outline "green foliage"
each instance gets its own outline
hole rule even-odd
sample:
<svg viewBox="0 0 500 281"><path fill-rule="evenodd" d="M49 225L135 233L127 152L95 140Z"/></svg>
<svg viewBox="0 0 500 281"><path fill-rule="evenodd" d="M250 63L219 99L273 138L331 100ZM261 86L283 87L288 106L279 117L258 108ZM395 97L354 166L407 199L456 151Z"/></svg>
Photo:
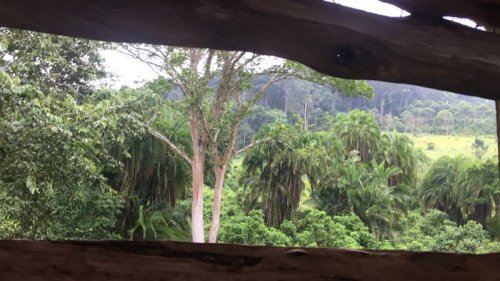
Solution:
<svg viewBox="0 0 500 281"><path fill-rule="evenodd" d="M130 240L167 240L190 241L190 205L188 201L183 201L175 207L154 205L145 210L143 205L139 205L138 216L135 225L128 230L128 235Z"/></svg>
<svg viewBox="0 0 500 281"><path fill-rule="evenodd" d="M401 170L395 167L385 168L384 163L377 164L376 162L372 162L370 170L365 170L361 176L364 180L356 184L356 181L351 181L355 184L347 192L350 205L355 214L357 214L376 236L379 239L385 236L389 233L392 226L399 217L403 215L409 205L410 191L403 186L389 186L388 182L390 178L399 174ZM361 165L361 169L365 168Z"/></svg>
<svg viewBox="0 0 500 281"><path fill-rule="evenodd" d="M24 83L32 83L37 85L41 91L45 92L59 89L68 94L80 97L92 93L94 88L91 84L107 75L103 67L103 60L99 53L99 48L104 46L103 43L92 41L19 30L0 28L0 69L8 73L11 77L20 79Z"/></svg>
<svg viewBox="0 0 500 281"><path fill-rule="evenodd" d="M357 110L354 110L348 114L339 114L337 117L338 120L335 125L334 129L338 137L341 139L345 146L346 152L349 152L354 150L358 151L362 161L369 162L378 149L378 143L380 139L380 130L374 118L371 114Z"/></svg>
<svg viewBox="0 0 500 281"><path fill-rule="evenodd" d="M432 210L422 217L418 212L413 212L406 218L402 222L404 229L397 238L396 237L393 241L397 249L420 251L457 252L474 253L489 251L496 245L490 243L490 238L481 225L471 221L462 226L458 226L453 222L450 221L445 213L436 210Z"/></svg>
<svg viewBox="0 0 500 281"><path fill-rule="evenodd" d="M245 186L252 189L246 199L247 209L253 209L260 202L265 215L266 223L270 225L280 225L284 220L293 218L299 205L301 194L304 188L303 177L312 176L314 160L314 156L317 151L312 144L316 142L314 134L302 130L302 125L293 126L277 123L271 127L264 129L260 134L261 142L245 155L243 166L245 173L241 181Z"/></svg>
<svg viewBox="0 0 500 281"><path fill-rule="evenodd" d="M378 244L367 228L357 216L351 215L336 217L330 217L324 212L317 210L312 210L306 213L301 214L301 218L295 221L286 220L277 228L265 226L263 212L259 210L252 210L246 215L241 214L232 216L227 220L222 222L220 233L221 242L252 245L292 246L307 247L326 247L356 249L359 248L377 248Z"/></svg>
<svg viewBox="0 0 500 281"><path fill-rule="evenodd" d="M383 134L381 138L378 150L378 157L379 161L383 161L387 167L397 167L401 169L401 173L390 177L389 180L389 185L394 186L402 184L410 186L415 186L420 172L422 172L429 161L423 152L415 148L413 143L408 136L394 132L387 134Z"/></svg>
<svg viewBox="0 0 500 281"><path fill-rule="evenodd" d="M354 215L342 217L330 217L325 212L317 210L311 210L296 222L297 227L296 244L303 247L317 247L346 248L351 249L362 248L367 246L374 247L376 243L373 237L369 232L367 227Z"/></svg>
<svg viewBox="0 0 500 281"><path fill-rule="evenodd" d="M448 214L452 220L462 225L468 219L475 220L484 225L493 213L493 209L497 206L500 200L498 191L500 187L496 184L498 177L497 165L493 160L485 162L477 162L472 159L459 156L454 158L448 157L441 157L433 164L424 178L421 184L419 192L422 204L425 209L435 208Z"/></svg>
<svg viewBox="0 0 500 281"><path fill-rule="evenodd" d="M187 198L187 191L191 178L190 166L167 145L150 134L143 134L133 138L128 138L126 147L127 155L122 155L121 160L124 164L122 169L112 171L111 176L108 172L108 178L113 178L113 184L120 187L126 201L122 219L122 225L123 231L134 224L139 214L137 212L140 205L147 205L149 211L171 207L175 207L178 200ZM155 127L164 135L176 142L186 153L192 151L189 126L183 115L177 114L171 105L158 98L153 98L152 100L140 101L141 107L153 108L157 117L154 122ZM143 97L156 97L147 90L132 91L129 95ZM141 114L147 116L152 114L144 112ZM141 109L133 109L137 112L141 112ZM122 91L122 95L127 94Z"/></svg>
<svg viewBox="0 0 500 281"><path fill-rule="evenodd" d="M243 53L150 46L148 58L157 59L164 50L169 54L162 61L169 78L161 77L137 89L123 88L117 91L104 88L99 79L106 77L99 54L102 43L0 28L0 202L0 239L80 239L191 240L191 199L187 190L191 177L189 165L167 145L145 132L143 123L150 124L189 156L194 154L188 118L195 116L202 126L197 131L205 134L206 148L212 148L205 171L212 173L231 139L231 126L241 123L240 146L246 146L254 139L257 143L230 166L223 189L219 242L253 245L382 249L479 253L500 251L500 187L496 159L484 160L495 152L487 149L493 139L484 136L466 140L462 150L472 150L475 159L462 156L442 157L432 164L414 144L421 134L494 134L494 113L489 102L401 85L392 86L326 77L300 64L288 62L257 75L259 56ZM425 140L420 147L435 150L435 141L440 150L456 136L446 136L440 144L436 139ZM203 192L206 200L213 201L214 193L210 179ZM210 221L211 205L205 203L205 226ZM277 72L284 79L269 87ZM188 66L186 62L198 58L199 67ZM412 132L412 138L398 132ZM213 63L201 67L209 58ZM268 95L261 100L265 88ZM413 93L405 97L400 92Z"/></svg>
<svg viewBox="0 0 500 281"><path fill-rule="evenodd" d="M223 220L221 226L219 233L219 241L226 243L230 243L252 245L261 245L284 246L291 246L292 244L289 238L278 230L272 227L267 227L264 221L264 216L262 211L258 210L251 210L248 215L241 215L229 217L227 220Z"/></svg>
<svg viewBox="0 0 500 281"><path fill-rule="evenodd" d="M292 74L293 78L294 76L303 80L312 82L316 84L323 85L340 92L347 96L354 97L358 97L362 96L373 97L373 90L371 86L362 80L350 80L338 78L336 77L326 76L307 67L299 63L291 61L287 61L283 67L287 72Z"/></svg>
<svg viewBox="0 0 500 281"><path fill-rule="evenodd" d="M0 198L2 208L1 213L19 229L11 236L19 238L25 237L41 239L70 239L81 238L92 239L113 237L112 231L119 211L120 197L108 184L102 173L106 165L114 166L119 164L112 159L107 148L109 144L118 144L127 137L136 134L137 128L133 122L125 124L121 123L124 119L131 120L116 113L123 104L105 100L90 104L78 105L72 96L59 93L55 95L41 93L36 86L21 85L19 80L10 78L5 72L0 72L1 95L0 102L0 126L2 133L0 137L0 161L2 168L0 172L1 191ZM99 164L106 160L105 165Z"/></svg>

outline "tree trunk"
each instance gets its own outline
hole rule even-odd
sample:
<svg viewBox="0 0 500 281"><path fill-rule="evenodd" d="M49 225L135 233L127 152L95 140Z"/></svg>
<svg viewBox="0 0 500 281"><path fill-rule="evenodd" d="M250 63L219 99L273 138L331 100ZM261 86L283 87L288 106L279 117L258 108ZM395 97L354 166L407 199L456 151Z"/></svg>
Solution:
<svg viewBox="0 0 500 281"><path fill-rule="evenodd" d="M215 170L215 180L214 195L214 199L212 211L212 218L208 243L216 243L217 239L217 235L220 221L220 213L222 193L223 185L225 180L225 176L227 168L227 164L220 168Z"/></svg>
<svg viewBox="0 0 500 281"><path fill-rule="evenodd" d="M203 198L204 176L204 167L205 155L200 153L196 153L193 158L192 167L192 241L195 242L201 243L205 242L204 236L203 213Z"/></svg>
<svg viewBox="0 0 500 281"><path fill-rule="evenodd" d="M221 205L222 191L225 179L225 175L229 164L235 152L236 140L238 132L238 127L237 123L234 123L231 128L231 131L229 140L228 145L221 160L214 163L215 182L214 199L212 211L212 218L210 230L209 235L209 243L216 243L218 230L220 221L220 211ZM218 151L217 152L216 146L217 142L215 141L211 143L212 153L212 161L216 160Z"/></svg>
<svg viewBox="0 0 500 281"><path fill-rule="evenodd" d="M385 97L383 97L381 101L380 112L380 114L383 118L384 114L385 100Z"/></svg>
<svg viewBox="0 0 500 281"><path fill-rule="evenodd" d="M304 130L307 131L308 129L308 114L307 110L308 104L306 101L304 104Z"/></svg>
<svg viewBox="0 0 500 281"><path fill-rule="evenodd" d="M496 117L497 135L497 139L498 153L497 151L498 156L499 164L498 162L499 168L499 174L500 172L500 100L496 100L495 102L496 108L497 117Z"/></svg>
<svg viewBox="0 0 500 281"><path fill-rule="evenodd" d="M288 106L289 92L290 88L289 87L285 87L285 104L284 108L285 116L288 116Z"/></svg>
<svg viewBox="0 0 500 281"><path fill-rule="evenodd" d="M192 173L192 220L191 218L192 226L192 242L203 243L205 242L204 233L203 210L203 199L204 177L204 168L206 153L207 142L205 138L200 137L198 129L199 123L199 116L195 113L196 111L190 108L190 122L191 138L193 150L193 158L191 163Z"/></svg>

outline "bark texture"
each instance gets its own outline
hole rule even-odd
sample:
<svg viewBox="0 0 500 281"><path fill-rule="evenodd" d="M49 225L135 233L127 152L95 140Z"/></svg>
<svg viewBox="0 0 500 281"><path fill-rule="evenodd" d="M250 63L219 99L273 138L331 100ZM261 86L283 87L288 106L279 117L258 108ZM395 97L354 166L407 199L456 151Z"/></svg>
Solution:
<svg viewBox="0 0 500 281"><path fill-rule="evenodd" d="M208 243L217 243L217 236L220 223L220 215L222 195L223 185L225 180L225 176L227 168L224 164L223 167L215 169L215 179L214 194L214 198L212 210L212 216L210 228L209 232L209 236Z"/></svg>
<svg viewBox="0 0 500 281"><path fill-rule="evenodd" d="M291 281L298 280L377 281L443 281L498 280L500 273L500 254L477 255L430 253L356 251L316 249L299 249L268 247L248 247L219 244L200 244L173 242L127 242L123 241L87 242L4 241L0 241L0 280L17 281L43 281L47 280L98 281L127 280L131 281L188 280L218 281L223 280L284 280Z"/></svg>
<svg viewBox="0 0 500 281"><path fill-rule="evenodd" d="M500 6L498 0L385 0L409 10L414 15L404 19L389 18L371 14L319 0L306 1L288 0L269 0L265 1L245 0L162 1L158 0L129 0L125 1L107 0L1 0L0 5L0 26L13 27L101 40L178 45L190 47L204 47L229 50L243 50L263 54L274 55L298 61L326 74L347 78L368 79L415 84L465 94L495 99L500 87L500 37L494 32L486 32L462 26L443 20L442 16L468 17L494 27L500 22Z"/></svg>
<svg viewBox="0 0 500 281"><path fill-rule="evenodd" d="M200 136L198 125L199 125L199 119L197 113L190 109L189 116L190 114L190 123L191 137L193 149L193 160L191 164L192 176L192 210L191 218L192 242L203 243L205 242L203 215L204 205L203 199L204 179L204 166L206 158L206 148L207 144L205 139Z"/></svg>
<svg viewBox="0 0 500 281"><path fill-rule="evenodd" d="M192 213L191 218L192 242L203 243L205 242L204 227L203 213L204 207L203 195L204 183L204 167L205 155L195 154L193 158L192 169Z"/></svg>

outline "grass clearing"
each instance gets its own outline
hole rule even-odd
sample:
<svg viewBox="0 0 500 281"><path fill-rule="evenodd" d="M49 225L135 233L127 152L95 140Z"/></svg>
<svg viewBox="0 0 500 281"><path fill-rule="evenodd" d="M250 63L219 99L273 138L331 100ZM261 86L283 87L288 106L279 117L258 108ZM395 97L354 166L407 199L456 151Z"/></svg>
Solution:
<svg viewBox="0 0 500 281"><path fill-rule="evenodd" d="M493 136L460 136L428 135L422 135L418 136L408 135L414 143L416 147L422 149L427 156L433 161L442 156L455 156L462 155L470 157L474 157L471 146L475 139L477 137L485 141L488 149L483 158L484 159L492 158L497 156L497 147L496 138ZM428 143L434 143L434 149L428 149Z"/></svg>

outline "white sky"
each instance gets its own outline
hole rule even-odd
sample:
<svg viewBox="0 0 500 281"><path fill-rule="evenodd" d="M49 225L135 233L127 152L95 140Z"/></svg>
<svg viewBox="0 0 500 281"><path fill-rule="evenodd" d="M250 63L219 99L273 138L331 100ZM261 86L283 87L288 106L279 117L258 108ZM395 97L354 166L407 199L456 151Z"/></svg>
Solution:
<svg viewBox="0 0 500 281"><path fill-rule="evenodd" d="M103 50L101 53L105 60L105 66L108 72L112 73L114 77L113 81L109 81L114 88L119 88L122 86L134 87L141 84L144 81L151 80L157 77L157 74L150 69L146 64L130 57L117 51L111 50Z"/></svg>
<svg viewBox="0 0 500 281"><path fill-rule="evenodd" d="M387 16L392 17L408 16L409 14L399 8L392 5L375 0L335 0L335 2L344 6L347 6L369 12Z"/></svg>

